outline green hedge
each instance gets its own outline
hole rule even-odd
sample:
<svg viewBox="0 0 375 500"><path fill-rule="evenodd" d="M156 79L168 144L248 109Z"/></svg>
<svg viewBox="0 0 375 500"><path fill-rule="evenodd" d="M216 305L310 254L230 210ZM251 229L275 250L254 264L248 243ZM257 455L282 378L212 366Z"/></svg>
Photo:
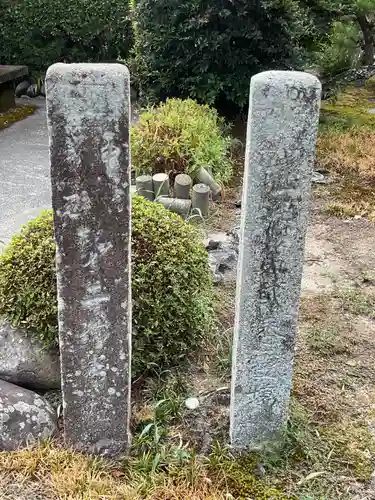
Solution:
<svg viewBox="0 0 375 500"><path fill-rule="evenodd" d="M276 69L290 69L298 53L297 35L301 29L298 5L292 0L136 0L136 58L140 85L145 95L156 101L168 97L187 97L210 104L215 104L220 107L224 103L230 107L241 108L247 107L250 77L261 70Z"/></svg>
<svg viewBox="0 0 375 500"><path fill-rule="evenodd" d="M197 229L185 222L178 216L168 211L161 204L148 202L140 197L133 197L132 226L133 361L134 376L151 367L166 366L177 362L197 347L204 336L209 333L212 319L212 286L207 253ZM25 225L20 233L16 234L0 258L0 314L9 318L15 326L22 326L42 340L47 348L56 345L57 335L57 310L55 260L55 245L53 239L53 221L51 212L46 212Z"/></svg>
<svg viewBox="0 0 375 500"><path fill-rule="evenodd" d="M0 5L0 64L26 64L31 71L44 72L48 66L56 62L95 62L116 60L118 56L126 59L132 46L133 41L131 23L129 19L129 4L127 0L120 2L116 0L5 0Z"/></svg>

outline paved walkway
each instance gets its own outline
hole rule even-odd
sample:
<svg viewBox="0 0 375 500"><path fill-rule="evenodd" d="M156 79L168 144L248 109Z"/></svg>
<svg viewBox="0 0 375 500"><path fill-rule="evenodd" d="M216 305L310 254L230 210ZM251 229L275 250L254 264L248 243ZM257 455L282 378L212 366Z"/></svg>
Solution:
<svg viewBox="0 0 375 500"><path fill-rule="evenodd" d="M41 98L33 99L31 104L35 104L39 107L33 115L15 124L4 130L0 130L0 248L9 241L13 233L19 230L22 225L40 213L42 209L50 207L51 201L48 144L48 136L45 112L45 101Z"/></svg>

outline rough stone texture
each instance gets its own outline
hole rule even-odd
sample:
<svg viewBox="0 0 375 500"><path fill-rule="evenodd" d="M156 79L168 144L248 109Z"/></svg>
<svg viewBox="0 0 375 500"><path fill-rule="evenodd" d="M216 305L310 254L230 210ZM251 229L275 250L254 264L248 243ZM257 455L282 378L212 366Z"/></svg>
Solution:
<svg viewBox="0 0 375 500"><path fill-rule="evenodd" d="M192 184L192 180L190 176L186 174L178 174L175 179L174 188L175 197L177 198L184 199L189 199L190 197L190 191Z"/></svg>
<svg viewBox="0 0 375 500"><path fill-rule="evenodd" d="M236 449L256 448L270 438L276 437L286 422L290 395L295 335L302 273L304 245L308 216L309 198L319 112L321 86L317 78L305 73L272 71L256 75L251 82L241 226L241 239L237 287L235 332L234 336L230 434L232 446Z"/></svg>
<svg viewBox="0 0 375 500"><path fill-rule="evenodd" d="M207 217L209 210L209 203L210 187L205 184L201 183L193 186L192 195L192 209L197 212L203 217Z"/></svg>
<svg viewBox="0 0 375 500"><path fill-rule="evenodd" d="M238 241L232 233L210 233L204 243L207 251L208 251L209 264L213 277L213 284L218 284L223 282L228 283L236 281L236 276L238 257Z"/></svg>
<svg viewBox="0 0 375 500"><path fill-rule="evenodd" d="M23 330L13 328L8 322L0 318L0 379L19 385L34 389L58 389L60 386L60 371L59 358L56 353L44 349L42 343L37 339Z"/></svg>
<svg viewBox="0 0 375 500"><path fill-rule="evenodd" d="M11 126L1 131L0 136L0 232L0 252L14 233L19 230L22 225L39 214L44 209L51 207L50 167L48 153L48 133L45 112L46 103L44 98L38 96L32 100L32 105L37 107L36 111L25 119L15 123ZM16 99L16 104L29 104L30 100L26 98Z"/></svg>
<svg viewBox="0 0 375 500"><path fill-rule="evenodd" d="M197 174L197 180L201 183L202 183L210 187L211 192L213 201L214 200L216 200L220 199L221 195L221 186L215 182L214 178L212 176L211 172L209 172L206 168L202 167L201 167Z"/></svg>
<svg viewBox="0 0 375 500"><path fill-rule="evenodd" d="M191 200L184 199L172 198L160 196L154 201L163 205L167 209L184 217L188 216L191 208Z"/></svg>
<svg viewBox="0 0 375 500"><path fill-rule="evenodd" d="M49 403L43 398L37 394L29 390L21 388L8 382L0 380L0 451L6 450L7 451L14 450L21 446L30 444L36 441L50 438L56 430L56 415Z"/></svg>
<svg viewBox="0 0 375 500"><path fill-rule="evenodd" d="M67 442L79 449L110 455L115 455L127 449L130 442L129 425L131 344L130 227L131 218L129 128L130 102L129 72L125 66L118 64L55 64L48 69L46 81L51 170L57 256L57 273L60 351L61 355L65 437Z"/></svg>
<svg viewBox="0 0 375 500"><path fill-rule="evenodd" d="M169 178L168 174L164 173L158 173L153 176L153 180L154 192L155 198L158 198L160 196L169 196Z"/></svg>
<svg viewBox="0 0 375 500"><path fill-rule="evenodd" d="M152 176L147 175L143 175L136 178L136 190L138 195L142 196L146 199L150 201L154 201L154 190Z"/></svg>

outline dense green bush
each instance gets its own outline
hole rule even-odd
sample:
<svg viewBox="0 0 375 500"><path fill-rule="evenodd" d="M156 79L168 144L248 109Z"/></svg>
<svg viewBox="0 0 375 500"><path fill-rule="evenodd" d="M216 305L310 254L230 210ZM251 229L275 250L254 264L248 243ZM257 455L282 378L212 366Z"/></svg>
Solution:
<svg viewBox="0 0 375 500"><path fill-rule="evenodd" d="M133 304L133 372L136 374L152 366L160 366L175 363L198 345L205 333L209 331L212 317L211 313L212 287L207 254L196 230L178 216L166 210L160 204L148 202L141 197L134 197L132 220L132 282ZM55 269L54 265L55 251L52 216L50 212L46 212L24 226L20 234L14 236L10 244L0 257L0 313L11 319L14 325L21 325L38 335L47 346L54 346L57 334L57 315Z"/></svg>
<svg viewBox="0 0 375 500"><path fill-rule="evenodd" d="M129 5L127 1L120 2L116 0L4 0L0 15L0 64L27 64L32 71L43 71L51 64L57 62L92 62L116 60L118 56L127 57L133 42L131 24L129 18Z"/></svg>
<svg viewBox="0 0 375 500"><path fill-rule="evenodd" d="M301 27L299 19L299 8L294 0L218 0L214 1L202 0L137 0L135 9L137 37L136 42L136 55L140 84L144 92L155 101L169 97L190 97L199 101L220 106L224 101L237 108L247 107L250 77L261 70L290 68L298 50L297 36Z"/></svg>
<svg viewBox="0 0 375 500"><path fill-rule="evenodd" d="M53 218L50 212L45 211L41 215L25 225L20 233L14 235L10 244L0 256L0 313L9 317L16 326L23 326L35 332L48 347L56 342L57 330L56 277L55 272L55 245L53 239Z"/></svg>
<svg viewBox="0 0 375 500"><path fill-rule="evenodd" d="M132 243L133 275L132 282L134 327L136 331L134 339L135 361L137 367L151 362L167 364L172 360L176 361L180 357L196 346L203 336L208 333L211 325L212 286L207 253L197 230L179 217L165 209L162 205L145 201L139 197L133 199L132 232Z"/></svg>
<svg viewBox="0 0 375 500"><path fill-rule="evenodd" d="M132 129L132 159L137 173L153 173L162 171L179 173L184 172L194 176L195 172L202 166L210 167L214 176L217 181L225 182L230 178L232 171L232 165L228 152L231 140L224 130L224 123L215 110L205 105L200 105L192 100L168 99L166 102L141 114L139 122Z"/></svg>
<svg viewBox="0 0 375 500"><path fill-rule="evenodd" d="M333 22L331 33L328 33L327 40L319 46L319 50L316 54L316 61L320 75L331 77L356 66L360 61L360 50L358 46L359 34L358 29L354 25L337 22Z"/></svg>

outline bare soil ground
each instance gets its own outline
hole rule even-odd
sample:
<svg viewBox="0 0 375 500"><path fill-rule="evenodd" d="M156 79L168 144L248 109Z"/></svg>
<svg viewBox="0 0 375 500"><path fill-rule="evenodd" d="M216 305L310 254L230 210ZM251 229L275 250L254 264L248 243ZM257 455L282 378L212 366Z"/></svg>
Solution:
<svg viewBox="0 0 375 500"><path fill-rule="evenodd" d="M307 236L298 337L297 341L293 396L291 417L296 419L297 436L293 436L295 449L300 448L300 456L293 456L276 467L269 467L268 481L290 495L306 499L352 498L358 500L375 499L375 405L375 251L375 223L361 217L342 219L328 215L324 209L326 199L321 197L319 187L314 194L311 211L311 218ZM230 336L232 332L230 326L233 322L234 286L225 289L221 316ZM226 219L236 220L235 208L226 213ZM216 415L216 429L224 411L222 406ZM219 380L216 385L224 384Z"/></svg>

